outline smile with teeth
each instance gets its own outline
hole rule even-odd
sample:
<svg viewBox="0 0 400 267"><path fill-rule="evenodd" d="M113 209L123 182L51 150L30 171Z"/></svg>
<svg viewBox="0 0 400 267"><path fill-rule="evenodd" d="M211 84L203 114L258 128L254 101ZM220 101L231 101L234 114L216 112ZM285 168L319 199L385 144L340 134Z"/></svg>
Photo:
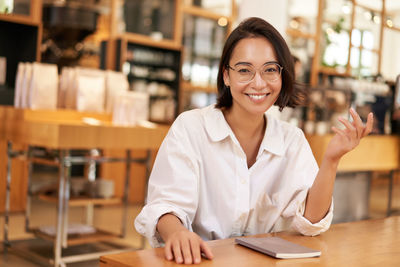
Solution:
<svg viewBox="0 0 400 267"><path fill-rule="evenodd" d="M245 94L248 96L252 99L257 100L259 100L269 95L271 93L268 93L264 94Z"/></svg>

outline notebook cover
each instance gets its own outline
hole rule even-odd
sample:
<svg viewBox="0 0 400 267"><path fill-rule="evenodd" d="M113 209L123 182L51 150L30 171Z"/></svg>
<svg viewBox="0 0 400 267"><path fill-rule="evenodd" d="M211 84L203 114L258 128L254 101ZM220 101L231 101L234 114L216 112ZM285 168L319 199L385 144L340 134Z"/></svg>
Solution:
<svg viewBox="0 0 400 267"><path fill-rule="evenodd" d="M321 255L321 252L304 246L293 243L278 237L266 237L262 238L236 238L235 242L241 245L276 258L285 259L292 258L296 258L317 257Z"/></svg>

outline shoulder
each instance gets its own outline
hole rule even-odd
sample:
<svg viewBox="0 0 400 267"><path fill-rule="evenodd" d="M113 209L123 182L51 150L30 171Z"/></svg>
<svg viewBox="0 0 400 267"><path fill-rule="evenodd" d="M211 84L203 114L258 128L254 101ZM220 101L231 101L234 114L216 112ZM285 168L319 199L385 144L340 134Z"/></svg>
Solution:
<svg viewBox="0 0 400 267"><path fill-rule="evenodd" d="M180 113L172 125L171 128L172 131L176 131L190 133L194 133L194 132L198 133L205 129L206 125L206 120L208 116L212 113L214 109L214 104L200 109L194 109Z"/></svg>
<svg viewBox="0 0 400 267"><path fill-rule="evenodd" d="M268 122L271 126L272 130L277 134L281 135L285 144L291 144L294 142L302 142L306 140L305 136L302 130L296 126L293 125L285 121L280 120L272 116L267 114Z"/></svg>

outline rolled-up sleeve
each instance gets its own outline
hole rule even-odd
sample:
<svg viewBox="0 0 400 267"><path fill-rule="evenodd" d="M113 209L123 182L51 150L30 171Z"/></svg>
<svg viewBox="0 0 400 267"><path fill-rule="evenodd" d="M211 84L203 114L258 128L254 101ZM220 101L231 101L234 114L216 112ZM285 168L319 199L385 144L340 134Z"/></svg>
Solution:
<svg viewBox="0 0 400 267"><path fill-rule="evenodd" d="M332 198L331 205L327 214L320 221L315 223L311 223L308 219L303 216L304 215L305 207L305 201L302 202L302 203L297 210L292 224L293 229L302 234L308 236L312 236L319 235L319 234L328 230L331 224L333 217L333 211L334 203L333 205L333 200Z"/></svg>
<svg viewBox="0 0 400 267"><path fill-rule="evenodd" d="M156 247L161 246L163 242L156 229L159 218L166 213L171 213L178 217L182 223L187 229L192 230L192 224L197 209L199 196L198 163L196 154L194 153L193 144L190 140L183 123L178 118L171 127L158 152L150 178L148 186L147 203L135 220L135 228L141 234L146 236L151 246Z"/></svg>

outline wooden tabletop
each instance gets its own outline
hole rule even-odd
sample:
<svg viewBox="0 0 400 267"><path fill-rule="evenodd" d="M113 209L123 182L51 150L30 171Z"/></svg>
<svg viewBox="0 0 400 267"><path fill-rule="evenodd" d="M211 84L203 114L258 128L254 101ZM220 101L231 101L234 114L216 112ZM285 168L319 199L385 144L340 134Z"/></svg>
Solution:
<svg viewBox="0 0 400 267"><path fill-rule="evenodd" d="M70 110L62 110L52 111L16 109L12 107L0 107L0 119L4 120L0 128L0 138L10 140L14 143L19 144L27 144L31 145L57 149L90 149L94 148L105 149L158 149L168 131L169 126L165 125L154 124L150 127L137 126L129 127L112 125L110 114L83 113ZM99 125L91 125L85 122L84 118L98 121Z"/></svg>
<svg viewBox="0 0 400 267"><path fill-rule="evenodd" d="M266 234L261 236L278 236L295 243L297 243L314 249L321 250L322 256L317 258L293 259L276 259L241 246L234 243L234 239L229 239L213 241L208 242L213 252L214 256L214 260L207 260L203 259L200 266L236 267L295 266L382 266L386 267L391 266L400 266L400 216L382 219L362 221L332 225L328 231L318 236L310 237L287 233ZM102 256L100 259L100 267L133 267L148 266L155 267L182 266L164 259L163 248L156 248L112 255Z"/></svg>

